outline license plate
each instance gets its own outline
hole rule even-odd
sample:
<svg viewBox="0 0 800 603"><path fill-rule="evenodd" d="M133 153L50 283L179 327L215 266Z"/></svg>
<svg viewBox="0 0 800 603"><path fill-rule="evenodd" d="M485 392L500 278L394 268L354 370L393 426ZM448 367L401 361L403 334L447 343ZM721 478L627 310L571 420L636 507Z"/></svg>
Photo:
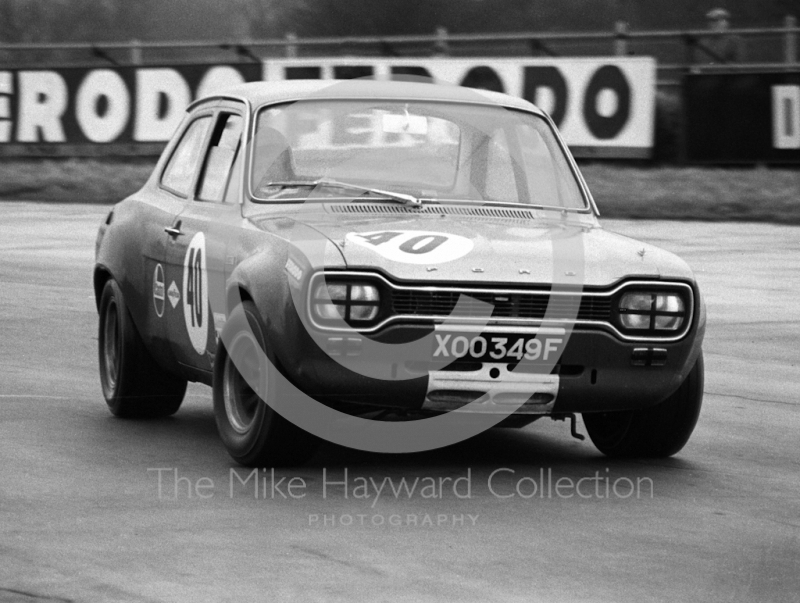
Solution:
<svg viewBox="0 0 800 603"><path fill-rule="evenodd" d="M526 336L514 335L463 335L435 333L435 345L433 355L433 359L454 359L464 358L486 362L517 362L523 360L543 360L556 359L562 348L563 337L541 336L530 335Z"/></svg>

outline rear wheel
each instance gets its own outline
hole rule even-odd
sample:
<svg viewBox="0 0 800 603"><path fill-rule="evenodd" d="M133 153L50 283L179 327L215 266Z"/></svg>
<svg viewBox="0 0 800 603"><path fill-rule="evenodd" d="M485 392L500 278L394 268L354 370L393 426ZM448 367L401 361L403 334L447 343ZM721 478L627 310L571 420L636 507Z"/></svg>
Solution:
<svg viewBox="0 0 800 603"><path fill-rule="evenodd" d="M666 457L674 455L684 447L693 431L699 415L702 403L704 383L704 367L702 352L692 369L677 391L664 401L654 407L636 411L597 413L583 413L583 420L588 433L596 447L606 455L617 457Z"/></svg>
<svg viewBox="0 0 800 603"><path fill-rule="evenodd" d="M103 394L111 412L118 417L147 418L168 416L176 413L182 402L188 381L168 373L158 365L147 350L132 320L120 288L114 279L109 279L104 286L100 302L98 344L100 380Z"/></svg>
<svg viewBox="0 0 800 603"><path fill-rule="evenodd" d="M262 399L256 389L275 402L289 402L277 397L285 394L278 392L278 371L273 362L267 358L265 334L266 330L254 304L247 299L232 312L226 323L218 344L214 367L213 390L215 416L220 436L231 457L242 465L258 467L299 465L308 460L316 451L319 441L283 417Z"/></svg>

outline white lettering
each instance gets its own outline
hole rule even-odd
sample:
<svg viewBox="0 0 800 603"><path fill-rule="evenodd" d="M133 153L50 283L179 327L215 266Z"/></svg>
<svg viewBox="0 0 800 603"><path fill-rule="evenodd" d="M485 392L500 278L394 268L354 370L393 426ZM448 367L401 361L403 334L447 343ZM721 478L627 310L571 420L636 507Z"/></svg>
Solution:
<svg viewBox="0 0 800 603"><path fill-rule="evenodd" d="M532 339L526 342L525 349L526 349L525 358L528 360L534 360L538 359L541 354L542 345L540 340L536 339Z"/></svg>
<svg viewBox="0 0 800 603"><path fill-rule="evenodd" d="M460 358L466 355L468 351L469 347L469 342L467 338L463 336L459 336L454 338L451 350L455 357Z"/></svg>
<svg viewBox="0 0 800 603"><path fill-rule="evenodd" d="M60 75L53 71L19 71L18 76L19 89L18 110L18 126L17 141L22 142L66 142L61 118L66 110L68 102L68 93L66 83Z"/></svg>
<svg viewBox="0 0 800 603"><path fill-rule="evenodd" d="M230 469L229 476L229 497L233 499L234 493L234 476L239 483L239 484L244 486L253 478L254 498L258 499L258 469L253 469L244 481L235 469Z"/></svg>
<svg viewBox="0 0 800 603"><path fill-rule="evenodd" d="M11 133L12 129L10 100L9 96L13 93L13 79L12 72L4 71L0 71L0 143L6 143L11 141Z"/></svg>
<svg viewBox="0 0 800 603"><path fill-rule="evenodd" d="M508 357L514 357L519 360L521 360L524 354L523 349L523 339L518 339L512 346L508 351Z"/></svg>
<svg viewBox="0 0 800 603"><path fill-rule="evenodd" d="M488 479L487 485L489 490L491 494L498 498L509 498L514 497L514 493L504 495L498 494L494 489L492 483L494 476L498 473L503 472L507 472L513 474L516 472L512 469L508 468L500 468L493 471L490 475Z"/></svg>
<svg viewBox="0 0 800 603"><path fill-rule="evenodd" d="M549 114L553 113L556 107L556 94L552 87L540 86L536 88L534 104Z"/></svg>
<svg viewBox="0 0 800 603"><path fill-rule="evenodd" d="M436 339L438 347L434 354L434 357L441 355L445 357L449 356L446 345L452 335L447 335L443 336L439 334L435 334Z"/></svg>
<svg viewBox="0 0 800 603"><path fill-rule="evenodd" d="M90 71L81 84L76 97L76 119L87 139L97 143L107 143L113 141L121 134L128 122L130 111L130 96L124 81L118 73L107 69Z"/></svg>
<svg viewBox="0 0 800 603"><path fill-rule="evenodd" d="M454 480L453 485L453 492L457 498L462 499L467 499L471 498L471 468L468 468L467 475L458 478ZM466 492L459 492L458 487L462 483L466 483Z"/></svg>
<svg viewBox="0 0 800 603"><path fill-rule="evenodd" d="M771 87L772 100L773 147L777 149L800 149L800 86L794 85L780 85Z"/></svg>
<svg viewBox="0 0 800 603"><path fill-rule="evenodd" d="M475 358L481 357L486 351L487 344L485 339L482 337L475 337L470 344L470 355Z"/></svg>
<svg viewBox="0 0 800 603"><path fill-rule="evenodd" d="M490 352L490 356L494 359L501 359L505 357L506 353L506 344L508 340L507 338L498 338L496 337L491 339L492 344L494 344L494 351Z"/></svg>
<svg viewBox="0 0 800 603"><path fill-rule="evenodd" d="M191 93L187 83L176 70L165 68L157 69L140 69L137 73L136 115L134 137L136 141L168 141L181 121L186 107L190 102Z"/></svg>
<svg viewBox="0 0 800 603"><path fill-rule="evenodd" d="M548 360L550 352L558 352L558 345L562 343L563 340L559 338L553 339L547 338L545 344L545 349L543 359Z"/></svg>
<svg viewBox="0 0 800 603"><path fill-rule="evenodd" d="M323 499L327 499L327 490L329 486L344 486L344 498L348 498L348 470L346 467L344 470L344 480L339 482L333 481L328 481L327 476L327 469L323 467Z"/></svg>

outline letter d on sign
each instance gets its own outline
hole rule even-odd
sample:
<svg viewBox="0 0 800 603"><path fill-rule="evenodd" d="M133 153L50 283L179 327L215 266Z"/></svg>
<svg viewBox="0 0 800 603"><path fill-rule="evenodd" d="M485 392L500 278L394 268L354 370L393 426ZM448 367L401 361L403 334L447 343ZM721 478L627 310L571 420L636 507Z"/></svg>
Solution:
<svg viewBox="0 0 800 603"><path fill-rule="evenodd" d="M159 69L141 69L137 71L136 78L137 87L136 96L136 115L134 129L134 139L139 142L156 141L168 141L180 122L185 109L191 101L191 93L188 85L181 75L174 69L161 68Z"/></svg>
<svg viewBox="0 0 800 603"><path fill-rule="evenodd" d="M773 147L777 149L800 149L800 86L794 85L778 85L771 88L772 98Z"/></svg>

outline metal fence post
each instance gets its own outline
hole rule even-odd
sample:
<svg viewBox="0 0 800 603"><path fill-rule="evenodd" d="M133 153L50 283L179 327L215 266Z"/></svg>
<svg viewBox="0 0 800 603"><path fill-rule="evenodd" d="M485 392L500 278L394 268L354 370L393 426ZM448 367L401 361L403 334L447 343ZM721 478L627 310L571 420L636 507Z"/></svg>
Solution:
<svg viewBox="0 0 800 603"><path fill-rule="evenodd" d="M137 39L132 39L130 42L130 61L132 65L141 65L143 61L141 42Z"/></svg>
<svg viewBox="0 0 800 603"><path fill-rule="evenodd" d="M624 21L619 20L615 24L615 34L614 51L616 56L627 56L628 52L628 24Z"/></svg>
<svg viewBox="0 0 800 603"><path fill-rule="evenodd" d="M798 62L798 32L789 30L797 28L797 18L793 15L787 15L784 20L784 24L787 30L785 33L785 42L784 46L785 52L785 62L790 64Z"/></svg>
<svg viewBox="0 0 800 603"><path fill-rule="evenodd" d="M448 56L449 54L448 31L446 27L439 26L436 30L436 41L435 41L433 54L436 56Z"/></svg>
<svg viewBox="0 0 800 603"><path fill-rule="evenodd" d="M286 40L290 42L285 48L285 52L286 58L298 58L298 46L294 43L297 39L297 34L290 32L285 35Z"/></svg>

